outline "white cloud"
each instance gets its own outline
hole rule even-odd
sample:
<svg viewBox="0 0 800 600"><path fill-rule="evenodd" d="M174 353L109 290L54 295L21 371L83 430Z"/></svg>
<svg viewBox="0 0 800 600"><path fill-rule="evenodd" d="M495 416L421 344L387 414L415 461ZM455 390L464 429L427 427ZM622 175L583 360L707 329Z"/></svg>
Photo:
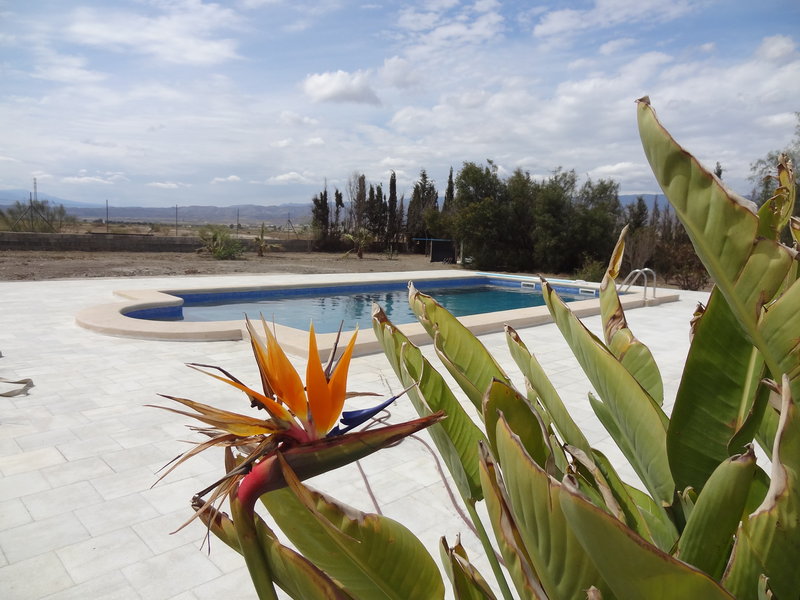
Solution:
<svg viewBox="0 0 800 600"><path fill-rule="evenodd" d="M191 187L191 184L176 182L166 181L168 182L150 182L145 185L155 188L164 189L178 189Z"/></svg>
<svg viewBox="0 0 800 600"><path fill-rule="evenodd" d="M75 184L91 184L112 185L116 183L128 181L128 179L123 172L108 172L89 174L87 170L81 169L77 176L69 176L61 178L62 183Z"/></svg>
<svg viewBox="0 0 800 600"><path fill-rule="evenodd" d="M410 88L420 83L421 77L419 70L407 59L397 56L393 56L384 60L384 64L380 70L380 75L387 84L393 87L400 88Z"/></svg>
<svg viewBox="0 0 800 600"><path fill-rule="evenodd" d="M290 138L285 138L283 139L277 140L270 142L270 146L274 148L285 148L291 145L293 140Z"/></svg>
<svg viewBox="0 0 800 600"><path fill-rule="evenodd" d="M636 43L635 39L625 37L627 38L618 38L607 42L601 45L599 49L599 54L606 56L612 55Z"/></svg>
<svg viewBox="0 0 800 600"><path fill-rule="evenodd" d="M594 30L628 24L645 22L652 23L671 21L695 9L699 3L691 0L673 0L667 3L660 0L639 0L635 3L628 0L595 0L592 8L586 10L562 9L544 13L533 30L534 36L542 38L570 35L589 29Z"/></svg>
<svg viewBox="0 0 800 600"><path fill-rule="evenodd" d="M292 111L285 110L280 113L280 119L285 123L291 125L296 125L313 126L318 124L319 120L306 116L302 116Z"/></svg>
<svg viewBox="0 0 800 600"><path fill-rule="evenodd" d="M770 62L777 62L791 58L794 55L796 55L796 46L792 38L782 35L775 35L764 39L758 49L757 53L757 57Z"/></svg>
<svg viewBox="0 0 800 600"><path fill-rule="evenodd" d="M312 137L304 142L304 146L308 147L317 146L321 146L325 145L325 140L321 137Z"/></svg>
<svg viewBox="0 0 800 600"><path fill-rule="evenodd" d="M281 4L283 0L238 0L238 4L243 8L248 9L255 9L260 8L264 6L272 5Z"/></svg>
<svg viewBox="0 0 800 600"><path fill-rule="evenodd" d="M476 12L486 12L493 11L501 7L500 3L496 0L477 0L472 7Z"/></svg>
<svg viewBox="0 0 800 600"><path fill-rule="evenodd" d="M309 173L305 172L301 174L295 171L292 171L268 178L267 184L272 185L306 184L314 183L314 182Z"/></svg>
<svg viewBox="0 0 800 600"><path fill-rule="evenodd" d="M241 181L241 178L235 175L231 175L227 177L217 177L213 178L210 182L211 184L226 183L237 182Z"/></svg>
<svg viewBox="0 0 800 600"><path fill-rule="evenodd" d="M370 86L368 73L361 70L351 73L342 70L338 71L309 75L303 83L303 88L306 94L315 102L345 102L362 103L376 105L380 105L380 100Z"/></svg>
<svg viewBox="0 0 800 600"><path fill-rule="evenodd" d="M62 178L62 182L70 184L98 184L109 185L113 183L100 177L88 176L70 176Z"/></svg>
<svg viewBox="0 0 800 600"><path fill-rule="evenodd" d="M145 16L141 14L105 9L78 8L72 15L72 21L66 29L66 34L71 41L77 44L98 47L113 51L136 53L150 55L169 63L203 65L219 64L238 57L235 39L216 37L218 30L238 26L238 18L235 12L218 4L206 4L199 0L176 0L158 5L165 11L157 16Z"/></svg>
<svg viewBox="0 0 800 600"><path fill-rule="evenodd" d="M40 79L71 84L82 84L99 82L108 78L105 74L85 68L88 60L81 56L59 55L52 52L42 52L39 62L31 76Z"/></svg>

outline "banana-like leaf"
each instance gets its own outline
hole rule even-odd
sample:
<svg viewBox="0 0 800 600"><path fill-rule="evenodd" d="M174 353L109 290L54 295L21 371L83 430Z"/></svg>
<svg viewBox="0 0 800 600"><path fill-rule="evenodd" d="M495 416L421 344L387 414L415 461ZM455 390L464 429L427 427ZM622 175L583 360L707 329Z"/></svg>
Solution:
<svg viewBox="0 0 800 600"><path fill-rule="evenodd" d="M539 416L524 397L512 387L503 382L494 380L487 391L484 400L483 412L489 446L494 456L498 456L496 441L496 424L501 415L511 424L514 432L520 439L526 451L536 463L544 468L552 452L547 434Z"/></svg>
<svg viewBox="0 0 800 600"><path fill-rule="evenodd" d="M483 396L494 378L511 383L499 364L478 339L448 311L429 296L417 291L411 283L409 289L409 304L419 321L434 340L434 347L441 361L480 413Z"/></svg>
<svg viewBox="0 0 800 600"><path fill-rule="evenodd" d="M593 561L604 580L617 597L634 599L645 598L649 600L684 600L688 598L701 598L705 600L732 600L732 596L706 574L674 558L642 539L622 523L594 505L580 494L572 477L567 475L564 480L559 498L560 506L570 527Z"/></svg>
<svg viewBox="0 0 800 600"><path fill-rule="evenodd" d="M577 319L546 281L543 284L543 295L552 316L576 358L600 397L607 415L614 423L617 429L608 433L619 435L615 439L628 460L654 498L667 505L672 503L675 488L666 455L666 415L628 371L610 352L606 346Z"/></svg>
<svg viewBox="0 0 800 600"><path fill-rule="evenodd" d="M800 587L800 571L797 567L800 562L800 416L798 412L798 402L791 397L788 377L784 377L781 386L782 393L780 418L772 456L772 470L770 486L760 507L742 522L737 533L733 553L723 579L725 586L741 599L757 598L759 578L762 574L769 578L769 586L777 598L796 598Z"/></svg>
<svg viewBox="0 0 800 600"><path fill-rule="evenodd" d="M256 513L255 518L255 526L257 537L264 551L274 582L292 598L306 600L353 600L350 595L306 558L280 543L275 534ZM215 536L237 552L242 553L234 522L224 513L211 506L199 512L199 517ZM203 501L197 498L194 508L198 511L203 508Z"/></svg>
<svg viewBox="0 0 800 600"><path fill-rule="evenodd" d="M506 325L506 338L511 355L542 404L545 408L556 429L564 442L579 448L587 453L591 451L590 445L581 430L573 420L560 397L536 358L528 349L514 329Z"/></svg>
<svg viewBox="0 0 800 600"><path fill-rule="evenodd" d="M494 459L484 444L481 444L481 453L480 474L486 502L486 507L501 554L505 562L506 568L521 599L547 600L523 542L512 512L501 474Z"/></svg>
<svg viewBox="0 0 800 600"><path fill-rule="evenodd" d="M605 341L610 351L640 384L659 406L663 404L663 384L660 372L649 348L636 338L628 326L615 284L621 266L625 244L626 226L621 233L600 287L600 296L601 316Z"/></svg>
<svg viewBox="0 0 800 600"><path fill-rule="evenodd" d="M373 311L373 329L397 375L405 387L409 388L408 396L420 416L425 416L435 411L441 411L448 417L430 428L429 432L452 476L462 498L467 502L481 500L482 494L478 470L478 442L486 439L485 435L465 411L444 380L421 353L388 319L378 306Z"/></svg>
<svg viewBox="0 0 800 600"><path fill-rule="evenodd" d="M758 331L760 335L769 345L775 356L775 360L777 364L778 374L770 368L776 381L786 374L789 379L790 392L793 398L800 398L800 352L797 351L798 337L797 333L800 329L800 279L796 279L782 295L776 301L769 305L759 324Z"/></svg>
<svg viewBox="0 0 800 600"><path fill-rule="evenodd" d="M303 486L284 461L280 462L288 487L263 496L262 501L280 528L304 556L337 581L353 596L360 599L373 599L444 598L444 585L435 562L419 540L401 524L386 517L362 512L341 504L327 496Z"/></svg>
<svg viewBox="0 0 800 600"><path fill-rule="evenodd" d="M551 477L528 456L522 444L502 417L497 424L498 460L502 466L506 489L514 520L534 570L547 597L551 599L580 598L586 589L594 585L607 597L608 588L603 581L594 564L578 541L574 530L567 522L560 508L561 483Z"/></svg>
<svg viewBox="0 0 800 600"><path fill-rule="evenodd" d="M360 431L330 438L325 438L294 446L282 451L282 457L289 465L294 473L302 480L327 472L358 460L382 448L395 444L406 437L439 421L444 418L444 413L437 413L408 422ZM256 501L263 494L287 486L277 456L273 454L260 460L242 480L238 488L238 496L244 506L252 511Z"/></svg>
<svg viewBox="0 0 800 600"><path fill-rule="evenodd" d="M744 335L719 288L714 288L707 307L694 325L694 334L671 416L667 438L667 450L671 469L678 489L691 487L699 492L719 464L729 457L731 441L741 429L753 405L755 392L763 373L763 361L758 352ZM738 442L746 444L753 440L740 438ZM742 451L736 447L734 454Z"/></svg>
<svg viewBox="0 0 800 600"><path fill-rule="evenodd" d="M762 318L762 309L777 294L793 265L796 253L773 239L758 238L759 220L752 204L727 190L720 181L675 141L658 121L648 99L639 100L637 109L640 135L647 158L659 183L683 224L695 250L728 303L735 318L749 340L761 353L773 378L777 379L785 373L789 373L793 395L800 397L800 354L790 352L796 342L796 332L800 329L799 292L794 284L771 308L783 303L785 308L777 310L787 321L767 324L769 313Z"/></svg>
<svg viewBox="0 0 800 600"><path fill-rule="evenodd" d="M454 547L450 547L445 537L440 539L440 555L447 574L451 582L456 600L497 600L495 596L485 579L469 561L466 551L458 539Z"/></svg>
<svg viewBox="0 0 800 600"><path fill-rule="evenodd" d="M779 239L780 233L786 225L793 213L796 197L796 188L792 166L787 155L782 153L779 157L777 168L779 185L772 197L766 201L758 211L759 223L758 236L775 240Z"/></svg>
<svg viewBox="0 0 800 600"><path fill-rule="evenodd" d="M702 570L717 580L721 577L728 560L734 535L743 515L749 491L756 470L756 458L751 444L745 453L727 459L715 470L698 496L678 543L676 557Z"/></svg>
<svg viewBox="0 0 800 600"><path fill-rule="evenodd" d="M649 495L635 487L626 484L625 489L634 502L645 521L652 535L653 543L663 551L670 551L674 546L675 542L678 538L678 532L676 527L665 511L663 506L656 503Z"/></svg>
<svg viewBox="0 0 800 600"><path fill-rule="evenodd" d="M632 492L634 488L624 483L606 456L598 450L592 449L592 458L595 466L603 476L615 499L624 514L626 524L643 538L666 551L671 549L678 537L678 532L662 506L657 505L648 495L637 490Z"/></svg>

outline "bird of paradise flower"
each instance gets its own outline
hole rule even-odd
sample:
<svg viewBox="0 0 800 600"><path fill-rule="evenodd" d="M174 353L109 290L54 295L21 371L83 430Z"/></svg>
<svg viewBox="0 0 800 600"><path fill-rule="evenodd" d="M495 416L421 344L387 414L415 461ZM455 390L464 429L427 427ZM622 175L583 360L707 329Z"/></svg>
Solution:
<svg viewBox="0 0 800 600"><path fill-rule="evenodd" d="M359 459L381 448L391 445L443 418L442 412L403 423L350 433L352 429L363 424L396 400L399 395L390 398L371 408L342 412L347 397L366 394L346 393L346 383L357 332L351 338L338 361L334 361L339 339L325 368L320 361L313 323L309 333L309 351L305 385L262 316L266 345L250 320L245 321L259 372L263 391L256 391L220 367L197 363L187 365L246 393L252 407L267 412L268 418L258 418L223 410L184 398L162 395L191 409L194 413L171 407L157 407L197 419L208 427L191 427L209 438L174 459L159 480L186 460L211 447L226 448L226 472L224 476L194 496L192 504L198 516L234 493L246 512L252 513L256 501L263 493L286 486L279 456L303 480ZM234 460L231 455L232 447L241 455ZM201 499L211 492L207 502Z"/></svg>

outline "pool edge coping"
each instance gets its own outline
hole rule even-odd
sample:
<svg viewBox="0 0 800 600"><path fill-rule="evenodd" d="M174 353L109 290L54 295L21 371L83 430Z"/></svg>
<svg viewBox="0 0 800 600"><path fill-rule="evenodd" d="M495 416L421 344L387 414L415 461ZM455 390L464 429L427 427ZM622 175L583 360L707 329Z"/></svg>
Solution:
<svg viewBox="0 0 800 600"><path fill-rule="evenodd" d="M234 341L248 338L244 320L206 322L154 321L129 317L122 313L157 307L179 306L182 302L174 293L205 293L331 286L330 275L316 277L309 274L304 282L279 283L273 282L260 285L186 286L175 288L165 286L155 289L114 290L114 295L120 297L122 301L91 306L78 312L75 319L79 326L105 335L159 341ZM503 331L506 325L516 328L532 327L553 321L546 306L540 306L459 317L459 321L477 335ZM390 283L471 277L493 277L519 280L522 276L470 271L446 272L399 272L371 273L370 283ZM679 296L674 290L658 289L659 295L647 298L643 288L633 286L630 291L619 298L624 310L677 301ZM271 323L285 351L303 356L308 350L308 331ZM371 327L359 331L353 356L381 353L381 347ZM599 298L572 301L569 308L578 318L600 314ZM420 323L396 325L413 343L426 344L432 342ZM317 333L319 354L326 358L336 340L336 333ZM339 284L363 281L352 274L350 278L337 280ZM600 284L579 281L579 287L598 289ZM352 332L343 332L343 340L348 340ZM525 277L532 281L539 281L539 277ZM565 280L552 280L563 286Z"/></svg>

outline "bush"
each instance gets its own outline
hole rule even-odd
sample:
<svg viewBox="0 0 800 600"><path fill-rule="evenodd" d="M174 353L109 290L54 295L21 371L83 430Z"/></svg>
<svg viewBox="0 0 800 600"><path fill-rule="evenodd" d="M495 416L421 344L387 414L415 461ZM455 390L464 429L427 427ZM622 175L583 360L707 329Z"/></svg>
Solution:
<svg viewBox="0 0 800 600"><path fill-rule="evenodd" d="M199 235L204 246L199 250L210 253L216 260L234 260L240 257L244 253L244 248L242 244L239 240L232 237L230 231L226 228L222 226L213 226L209 225L202 228Z"/></svg>

